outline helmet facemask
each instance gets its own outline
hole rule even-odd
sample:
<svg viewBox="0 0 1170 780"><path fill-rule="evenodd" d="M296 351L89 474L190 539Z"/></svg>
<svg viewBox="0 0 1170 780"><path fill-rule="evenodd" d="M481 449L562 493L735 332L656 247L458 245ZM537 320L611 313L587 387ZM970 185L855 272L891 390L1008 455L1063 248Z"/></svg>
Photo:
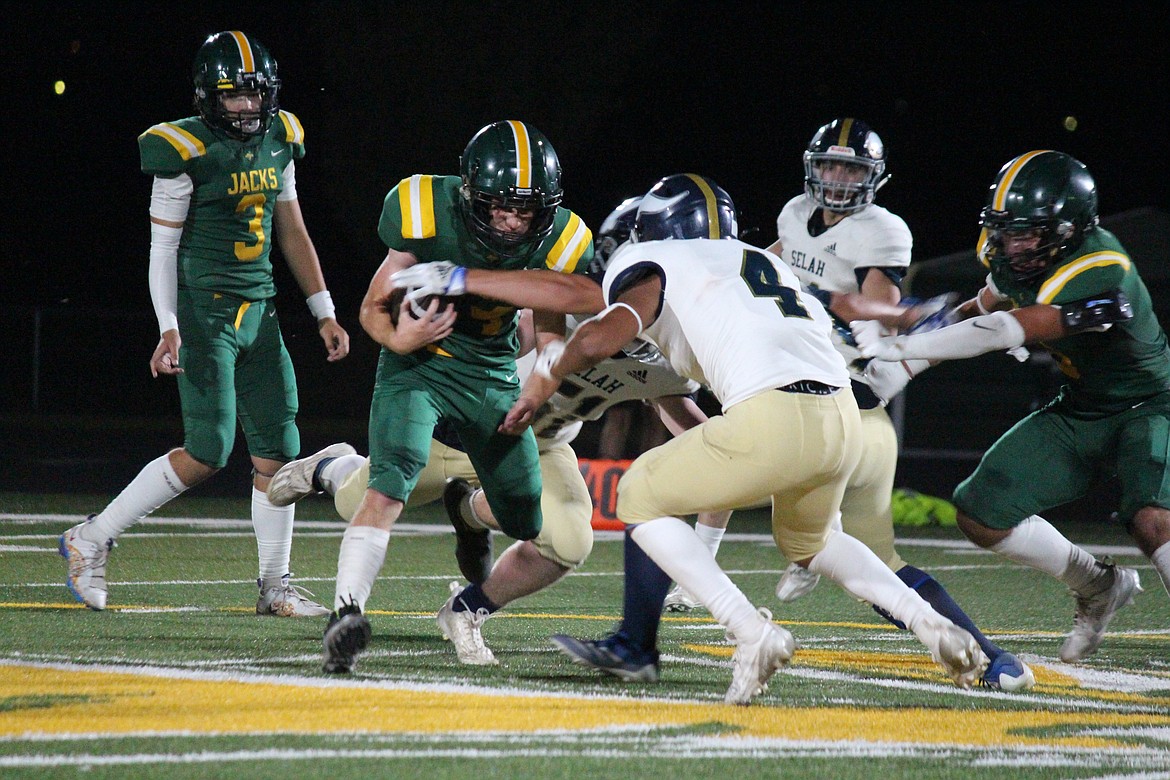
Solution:
<svg viewBox="0 0 1170 780"><path fill-rule="evenodd" d="M1044 275L1050 267L1059 261L1065 252L1073 248L1074 243L1079 244L1079 235L1071 222L1056 219L1040 222L1011 219L1011 214L984 209L979 224L987 230L987 257L989 261L1005 264L1017 282L1024 283L1032 282Z"/></svg>
<svg viewBox="0 0 1170 780"><path fill-rule="evenodd" d="M503 257L519 257L531 252L552 232L557 208L561 200L560 196L548 198L537 195L520 197L501 197L493 193L476 190L465 185L463 189L463 196L468 205L470 225L475 236L490 250ZM518 212L521 216L532 215L527 229L522 232L510 232L493 224L493 209Z"/></svg>
<svg viewBox="0 0 1170 780"><path fill-rule="evenodd" d="M876 192L889 177L883 178L885 161L856 157L850 147L831 147L828 152L805 152L804 157L806 195L821 207L837 213L852 213L865 208L873 202Z"/></svg>

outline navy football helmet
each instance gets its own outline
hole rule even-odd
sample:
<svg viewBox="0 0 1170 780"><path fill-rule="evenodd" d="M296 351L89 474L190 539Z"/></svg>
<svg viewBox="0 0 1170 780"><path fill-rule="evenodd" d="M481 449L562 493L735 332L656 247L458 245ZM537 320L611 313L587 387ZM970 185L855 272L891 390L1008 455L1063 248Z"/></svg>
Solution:
<svg viewBox="0 0 1170 780"><path fill-rule="evenodd" d="M280 83L277 73L277 63L264 45L237 29L214 34L207 38L197 53L193 68L195 103L199 114L210 127L241 142L264 135L279 110L278 94ZM259 110L251 112L230 112L223 107L222 98L234 92L254 92L260 96Z"/></svg>
<svg viewBox="0 0 1170 780"><path fill-rule="evenodd" d="M831 211L847 214L862 210L872 203L876 192L890 177L884 176L886 165L886 150L880 138L865 122L851 118L835 119L817 130L803 156L805 172L805 191L807 196L820 206ZM856 181L825 180L824 170L835 163L857 169Z"/></svg>
<svg viewBox="0 0 1170 780"><path fill-rule="evenodd" d="M589 267L589 274L597 278L602 276L615 250L631 238L638 208L641 201L641 196L625 198L603 221L597 233L594 244L594 258Z"/></svg>
<svg viewBox="0 0 1170 780"><path fill-rule="evenodd" d="M689 173L668 176L662 179L642 198L637 211L632 236L639 242L670 239L713 239L736 238L738 234L735 207L728 193L707 177Z"/></svg>
<svg viewBox="0 0 1170 780"><path fill-rule="evenodd" d="M980 213L979 225L985 230L985 240L981 251L988 264L1006 264L1013 277L1020 282L1033 282L1080 245L1086 232L1098 225L1098 201L1095 182L1085 166L1067 154L1049 150L1036 150L1016 157L1001 168L990 188L987 203ZM1035 247L1008 255L1003 242L1008 235L1027 236L1033 233L1039 239Z"/></svg>

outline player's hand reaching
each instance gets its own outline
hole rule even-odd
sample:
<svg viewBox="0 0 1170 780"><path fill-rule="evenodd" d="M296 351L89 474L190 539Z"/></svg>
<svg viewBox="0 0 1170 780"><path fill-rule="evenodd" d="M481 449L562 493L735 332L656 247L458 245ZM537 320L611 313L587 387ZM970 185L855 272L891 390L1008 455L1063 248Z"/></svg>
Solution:
<svg viewBox="0 0 1170 780"><path fill-rule="evenodd" d="M327 317L318 321L318 329L327 350L327 362L334 362L346 357L349 351L349 335L340 325L335 318Z"/></svg>
<svg viewBox="0 0 1170 780"><path fill-rule="evenodd" d="M899 361L903 359L901 344L898 337L888 336L885 327L879 322L875 320L857 320L850 323L851 330L858 349L864 357L873 358L886 361Z"/></svg>
<svg viewBox="0 0 1170 780"><path fill-rule="evenodd" d="M456 296L464 294L466 290L466 268L444 261L437 262L418 263L408 268L398 271L390 277L395 288L409 288L408 300L415 300L432 295L449 296Z"/></svg>
<svg viewBox="0 0 1170 780"><path fill-rule="evenodd" d="M152 355L150 362L152 377L157 378L160 374L173 375L184 373L184 369L179 364L179 352L181 345L181 338L178 329L170 329L161 334L159 342Z"/></svg>

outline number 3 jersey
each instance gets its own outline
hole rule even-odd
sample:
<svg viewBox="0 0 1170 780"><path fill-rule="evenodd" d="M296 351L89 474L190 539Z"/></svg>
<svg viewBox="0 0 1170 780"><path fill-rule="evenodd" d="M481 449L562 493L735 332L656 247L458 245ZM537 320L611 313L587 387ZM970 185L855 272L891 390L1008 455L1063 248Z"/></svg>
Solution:
<svg viewBox="0 0 1170 780"><path fill-rule="evenodd" d="M614 254L604 276L603 292L608 303L613 303L629 285L648 274L658 275L663 284L663 297L657 320L646 325L640 336L657 346L677 374L708 386L725 410L759 393L808 379L839 387L849 386L849 377L844 361L830 341L831 321L821 304L812 296L802 291L794 273L772 254L737 240L692 239L629 243Z"/></svg>
<svg viewBox="0 0 1170 780"><path fill-rule="evenodd" d="M263 300L275 295L270 256L274 207L284 187L285 170L293 160L304 158L304 130L294 114L281 110L263 137L246 143L219 136L197 116L153 126L138 138L142 172L167 179L188 175L194 188L181 239L178 257L178 283L180 288L226 293L249 301Z"/></svg>
<svg viewBox="0 0 1170 780"><path fill-rule="evenodd" d="M896 285L900 283L911 260L912 236L905 222L884 208L874 205L850 215L831 227L825 228L818 205L804 194L789 200L777 218L777 235L782 248L781 258L793 271L804 286L839 293L857 293L871 268L881 269ZM847 323L835 319L834 342L848 363L853 380L864 383L862 373L865 363L855 346Z"/></svg>

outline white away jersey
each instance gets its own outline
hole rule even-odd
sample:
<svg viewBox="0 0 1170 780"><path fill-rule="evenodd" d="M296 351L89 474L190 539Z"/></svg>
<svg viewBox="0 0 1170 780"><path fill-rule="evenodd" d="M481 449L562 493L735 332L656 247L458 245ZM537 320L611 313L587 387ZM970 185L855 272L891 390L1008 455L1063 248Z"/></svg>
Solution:
<svg viewBox="0 0 1170 780"><path fill-rule="evenodd" d="M842 387L850 384L846 366L830 340L831 320L817 299L802 291L794 273L774 255L737 240L692 239L629 243L613 255L603 281L603 294L612 304L628 278L647 272L657 274L663 281L664 295L661 313L653 323L646 323L641 337L655 344L678 374L708 386L726 409L757 394L805 379Z"/></svg>
<svg viewBox="0 0 1170 780"><path fill-rule="evenodd" d="M571 442L577 435L585 420L598 420L605 410L620 402L692 394L701 389L698 383L680 377L653 345L635 342L626 347L620 355L608 358L590 369L566 376L555 394L539 409L531 426L536 436L538 448L542 451L556 444ZM535 349L517 360L517 371L521 382L526 381L534 367L536 354ZM577 322L570 316L568 322L571 329Z"/></svg>
<svg viewBox="0 0 1170 780"><path fill-rule="evenodd" d="M777 218L777 234L782 247L781 258L794 272L803 285L840 293L855 293L860 291L860 282L869 268L907 268L911 260L912 236L904 220L880 206L872 205L847 217L815 237L809 235L808 220L820 207L804 194L789 200ZM848 363L854 380L863 381L861 374L865 362L853 344L846 323L841 323L842 329L834 330L834 342Z"/></svg>

